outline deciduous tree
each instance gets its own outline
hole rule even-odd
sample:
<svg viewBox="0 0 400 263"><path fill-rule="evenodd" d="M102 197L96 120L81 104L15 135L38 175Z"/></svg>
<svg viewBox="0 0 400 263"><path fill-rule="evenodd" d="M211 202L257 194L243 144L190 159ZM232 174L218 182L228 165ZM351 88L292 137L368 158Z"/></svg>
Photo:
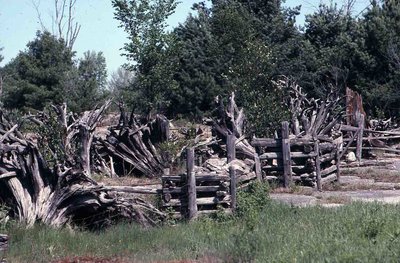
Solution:
<svg viewBox="0 0 400 263"><path fill-rule="evenodd" d="M135 72L137 80L132 87L133 94L138 94L140 99L133 99L138 109L144 112L149 113L155 110L163 110L168 104L165 94L168 90L172 89L175 83L172 78L174 63L170 64L171 60L169 59L174 51L174 38L172 34L166 32L167 24L166 20L174 11L178 3L176 0L157 0L153 1L147 0L142 1L128 0L113 0L112 4L115 9L115 18L120 21L122 27L128 34L128 41L123 48L125 52L124 54L131 62L130 69Z"/></svg>

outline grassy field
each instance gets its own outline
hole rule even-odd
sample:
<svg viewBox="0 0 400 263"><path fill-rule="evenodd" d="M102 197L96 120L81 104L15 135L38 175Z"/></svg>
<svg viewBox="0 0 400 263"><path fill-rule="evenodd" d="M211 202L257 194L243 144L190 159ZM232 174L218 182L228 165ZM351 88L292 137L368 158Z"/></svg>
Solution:
<svg viewBox="0 0 400 263"><path fill-rule="evenodd" d="M28 230L16 225L8 225L2 230L11 236L10 250L4 257L10 262L50 262L73 256L91 256L110 259L117 257L123 262L162 262L170 260L196 259L200 262L269 262L400 262L400 210L397 206L374 204L363 204L357 203L338 208L325 208L319 207L297 208L268 201L256 194L252 198L244 197L241 202L242 208L236 217L219 217L212 219L202 219L190 224L183 223L151 229L141 229L133 225L121 224L97 233L67 229L57 230L38 225Z"/></svg>

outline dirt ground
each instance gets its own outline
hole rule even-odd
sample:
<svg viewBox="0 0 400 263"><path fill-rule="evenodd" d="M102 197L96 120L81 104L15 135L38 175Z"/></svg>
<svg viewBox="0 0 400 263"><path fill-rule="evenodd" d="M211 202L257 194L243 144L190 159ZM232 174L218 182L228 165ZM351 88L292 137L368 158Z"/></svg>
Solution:
<svg viewBox="0 0 400 263"><path fill-rule="evenodd" d="M357 163L345 164L342 169L340 183L336 182L323 186L323 191L321 192L309 187L295 187L289 191L281 189L275 189L271 194L271 198L277 201L300 207L305 206L321 205L327 207L336 207L356 201L367 202L379 202L391 204L400 204L400 159L396 158L375 161L370 161L359 164Z"/></svg>

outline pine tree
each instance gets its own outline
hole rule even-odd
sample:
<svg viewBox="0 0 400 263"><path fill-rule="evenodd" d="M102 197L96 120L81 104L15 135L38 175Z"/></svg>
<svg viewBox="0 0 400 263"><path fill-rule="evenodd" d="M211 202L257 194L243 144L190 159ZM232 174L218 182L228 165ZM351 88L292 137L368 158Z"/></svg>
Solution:
<svg viewBox="0 0 400 263"><path fill-rule="evenodd" d="M35 40L32 41L27 44L27 50L19 53L17 57L5 66L4 71L9 77L5 83L4 88L4 105L9 108L32 109L43 109L46 104L51 103L62 103L67 93L66 88L63 84L67 81L69 74L74 68L74 61L73 63L74 52L65 46L64 41L53 36L48 32L38 32Z"/></svg>

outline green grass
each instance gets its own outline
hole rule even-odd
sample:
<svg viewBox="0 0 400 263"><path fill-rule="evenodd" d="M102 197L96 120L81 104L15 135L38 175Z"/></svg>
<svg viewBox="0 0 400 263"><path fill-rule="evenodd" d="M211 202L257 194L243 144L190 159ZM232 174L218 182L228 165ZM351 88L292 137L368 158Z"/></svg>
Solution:
<svg viewBox="0 0 400 263"><path fill-rule="evenodd" d="M192 223L148 229L142 229L134 225L120 224L99 233L66 229L56 230L40 225L28 229L15 225L9 225L2 231L9 234L11 239L9 252L5 256L9 262L50 262L57 259L74 256L90 256L110 258L117 256L129 261L148 262L165 260L198 259L210 258L224 262L398 262L400 255L400 207L389 205L356 203L342 207L333 209L319 207L297 208L268 201L264 208L240 209L241 216L236 218L219 216L215 219L202 219ZM256 198L250 200L246 197L246 205L256 201L264 202Z"/></svg>

